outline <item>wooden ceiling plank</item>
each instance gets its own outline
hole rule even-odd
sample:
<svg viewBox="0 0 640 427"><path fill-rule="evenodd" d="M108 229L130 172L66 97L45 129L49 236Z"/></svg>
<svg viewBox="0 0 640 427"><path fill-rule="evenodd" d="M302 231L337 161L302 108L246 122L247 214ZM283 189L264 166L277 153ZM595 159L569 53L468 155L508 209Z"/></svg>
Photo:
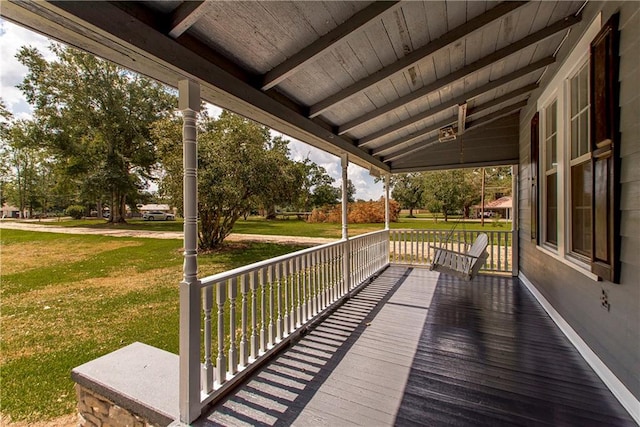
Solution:
<svg viewBox="0 0 640 427"><path fill-rule="evenodd" d="M480 113L480 112L492 107L503 103L522 95L527 94L538 88L539 85L536 83L532 83L517 89L510 92L485 103L474 107L467 110L467 117Z"/></svg>
<svg viewBox="0 0 640 427"><path fill-rule="evenodd" d="M207 9L205 1L185 1L172 13L170 20L170 28L168 32L169 36L175 39L182 35L185 32L201 18L205 14Z"/></svg>
<svg viewBox="0 0 640 427"><path fill-rule="evenodd" d="M382 80L389 77L394 74L405 70L424 58L477 30L489 23L511 12L527 2L504 2L485 13L446 33L442 36L426 45L417 49L399 60L349 87L317 103L310 107L310 117L315 117L321 114L335 105L344 101Z"/></svg>
<svg viewBox="0 0 640 427"><path fill-rule="evenodd" d="M505 76L466 93L447 102L430 109L419 115L410 118L395 124L362 138L358 142L358 147L364 147L370 144L376 140L388 134L409 126L414 123L452 107L460 103L468 101L482 94L513 81L521 77L551 64L555 61L555 57L548 57L543 59Z"/></svg>
<svg viewBox="0 0 640 427"><path fill-rule="evenodd" d="M265 74L263 78L262 90L267 90L272 88L293 74L301 67L317 58L321 55L325 53L346 37L370 23L382 14L399 3L398 1L386 1L382 2L375 2L370 6L357 13L342 24L337 27L297 53Z"/></svg>
<svg viewBox="0 0 640 427"><path fill-rule="evenodd" d="M400 149L404 147L411 142L433 131L454 123L457 117L453 116L434 125L391 142L372 150L371 154L375 156L381 156ZM467 110L466 116L469 117L483 112L495 106L514 99L525 94L527 94L538 88L538 84L534 83L520 88L490 101ZM461 135L468 129L465 124L464 131L457 133ZM469 121L472 123L478 124L477 119L475 122ZM460 122L457 129L461 129Z"/></svg>
<svg viewBox="0 0 640 427"><path fill-rule="evenodd" d="M254 86L248 81L242 80L215 63L208 60L199 53L195 53L158 30L149 26L110 2L95 2L89 9L81 2L56 1L46 4L74 17L84 26L93 28L86 36L106 34L112 46L105 49L103 56L110 60L108 49L118 50L120 45L140 56L131 70L155 77L150 68L144 69L154 64L162 64L170 73L157 76L161 82L170 85L176 85L178 80L187 76L201 82L203 94L218 92L221 99L234 105L230 109L250 117L261 114L261 122L268 118L268 124L276 130L283 125L298 131L298 139L316 146L320 144L331 147L330 151L353 154L356 164L373 165L388 172L388 166L356 147L353 142L347 138L340 137L331 131L330 127L320 121L311 120L297 110L294 105L263 92ZM230 108L223 103L222 108Z"/></svg>
<svg viewBox="0 0 640 427"><path fill-rule="evenodd" d="M580 21L581 16L569 16L558 21L553 24L499 50L442 78L437 80L406 96L399 98L395 101L383 107L372 111L358 118L339 126L338 134L342 135L356 127L403 106L447 85L470 74L504 59L516 52L541 41L553 35L574 25Z"/></svg>
<svg viewBox="0 0 640 427"><path fill-rule="evenodd" d="M495 112L469 123L465 130L468 131L480 127L517 111L527 105L527 99L505 107ZM384 163L388 163L418 152L435 145L441 143L437 137L428 140L418 146L412 146L405 149L390 156L381 159Z"/></svg>
<svg viewBox="0 0 640 427"><path fill-rule="evenodd" d="M401 149L413 141L434 131L455 123L457 118L454 115L439 122L399 139L386 144L371 151L372 156L382 156L390 154Z"/></svg>

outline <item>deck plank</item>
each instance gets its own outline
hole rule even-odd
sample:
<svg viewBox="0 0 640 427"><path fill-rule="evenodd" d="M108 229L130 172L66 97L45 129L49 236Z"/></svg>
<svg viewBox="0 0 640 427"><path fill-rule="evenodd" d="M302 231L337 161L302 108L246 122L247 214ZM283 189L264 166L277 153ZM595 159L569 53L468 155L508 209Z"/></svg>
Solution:
<svg viewBox="0 0 640 427"><path fill-rule="evenodd" d="M632 426L634 422L522 284L513 278L480 275L470 282L422 269L391 267L296 343L280 354L212 409L198 424L205 425L297 425L301 426L398 425L446 425L469 426L558 425L577 426L600 425Z"/></svg>

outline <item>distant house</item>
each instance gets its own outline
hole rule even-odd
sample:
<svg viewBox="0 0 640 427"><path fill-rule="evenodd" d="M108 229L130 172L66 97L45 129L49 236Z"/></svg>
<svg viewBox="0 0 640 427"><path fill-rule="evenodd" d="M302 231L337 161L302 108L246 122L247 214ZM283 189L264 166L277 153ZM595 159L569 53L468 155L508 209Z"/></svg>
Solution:
<svg viewBox="0 0 640 427"><path fill-rule="evenodd" d="M512 219L512 212L513 204L511 196L505 196L490 202L485 203L484 210L486 216L495 216L499 214L501 218L508 219ZM473 208L476 214L475 217L480 217L482 213L482 209L481 205L474 205Z"/></svg>
<svg viewBox="0 0 640 427"><path fill-rule="evenodd" d="M19 214L20 212L19 208L9 205L5 204L3 204L1 213L0 217L3 218L19 218Z"/></svg>

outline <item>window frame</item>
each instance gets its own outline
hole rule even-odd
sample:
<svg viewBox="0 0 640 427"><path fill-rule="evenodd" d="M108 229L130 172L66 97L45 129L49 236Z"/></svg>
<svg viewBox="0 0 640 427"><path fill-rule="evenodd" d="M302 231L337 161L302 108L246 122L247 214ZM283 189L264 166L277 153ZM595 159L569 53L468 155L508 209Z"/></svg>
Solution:
<svg viewBox="0 0 640 427"><path fill-rule="evenodd" d="M602 26L602 17L600 12L591 23L537 100L537 110L540 114L539 151L538 174L540 178L537 212L539 220L538 227L539 237L536 248L542 252L573 268L593 280L598 280L598 276L591 272L591 265L588 258L572 251L571 230L571 200L567 200L571 193L571 167L574 163L571 158L571 135L570 131L571 121L570 79L580 71L585 62L589 62L591 41L596 37ZM546 237L547 220L546 215L547 208L546 169L547 163L545 141L546 130L545 115L546 107L550 106L555 100L557 104L557 138L556 142L557 158L557 212L558 242L556 246L548 243ZM579 158L585 160L591 157L590 152Z"/></svg>
<svg viewBox="0 0 640 427"><path fill-rule="evenodd" d="M590 70L590 52L586 52L575 62L575 66L568 70L570 74L565 78L565 96L567 101L566 118L567 125L565 131L567 136L565 145L566 167L565 183L567 196L565 200L567 204L565 223L567 224L565 237L566 243L566 256L573 258L577 261L585 268L590 269L590 264L591 254L587 255L579 253L573 249L573 238L572 203L573 199L572 184L572 175L573 167L591 161L592 154L590 146L590 113L591 103L590 97L587 106L581 109L574 117L580 116L586 112L587 117L589 121L587 129L587 151L574 159L572 157L572 120L573 120L571 108L572 96L571 80L575 77L586 67L587 71L587 95L589 98ZM589 238L589 246L591 246L591 241Z"/></svg>

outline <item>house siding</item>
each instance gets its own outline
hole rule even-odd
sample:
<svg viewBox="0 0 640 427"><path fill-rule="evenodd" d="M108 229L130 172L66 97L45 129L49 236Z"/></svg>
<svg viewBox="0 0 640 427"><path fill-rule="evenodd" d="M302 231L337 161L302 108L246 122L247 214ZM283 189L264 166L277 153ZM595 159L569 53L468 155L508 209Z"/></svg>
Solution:
<svg viewBox="0 0 640 427"><path fill-rule="evenodd" d="M573 28L558 54L558 60L544 76L539 89L533 93L526 108L521 112L519 144L520 164L519 189L519 216L520 270L638 400L640 397L640 166L640 133L639 129L640 113L639 83L640 79L640 2L589 2L583 12L582 22ZM621 244L621 284L615 284L605 281L596 281L539 250L530 235L531 220L530 201L531 173L530 168L530 122L536 110L537 99L600 10L604 24L614 12L620 11L620 46L619 53L621 160L621 224L619 237ZM600 299L603 288L608 292L610 311L601 308Z"/></svg>

